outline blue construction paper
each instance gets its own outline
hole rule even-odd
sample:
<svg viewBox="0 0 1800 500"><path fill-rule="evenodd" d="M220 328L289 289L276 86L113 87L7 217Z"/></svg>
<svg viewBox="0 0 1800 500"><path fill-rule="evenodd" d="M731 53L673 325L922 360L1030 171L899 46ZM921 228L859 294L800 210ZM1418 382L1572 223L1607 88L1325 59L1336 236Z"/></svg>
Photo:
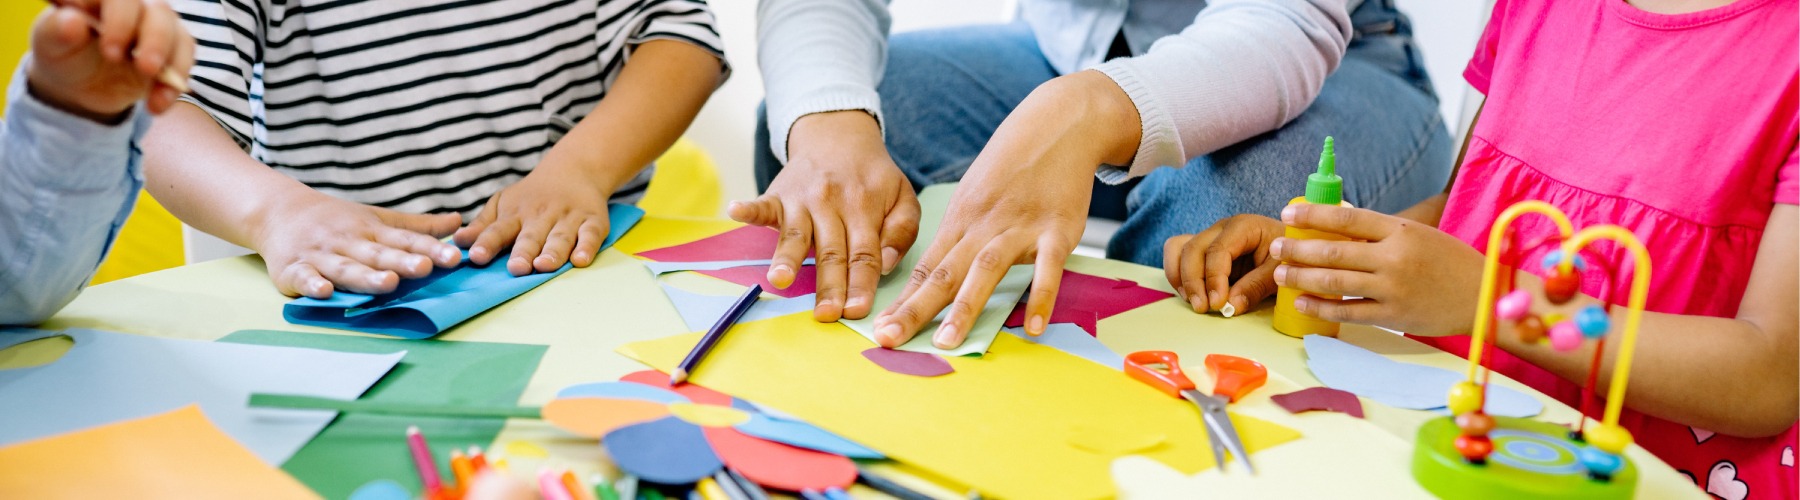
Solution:
<svg viewBox="0 0 1800 500"><path fill-rule="evenodd" d="M412 494L401 485L391 480L381 479L369 482L358 488L349 495L348 500L412 500Z"/></svg>
<svg viewBox="0 0 1800 500"><path fill-rule="evenodd" d="M560 390L555 399L578 397L589 397L637 400L664 404L683 403L691 402L686 397L669 390L631 382L598 382L573 385Z"/></svg>
<svg viewBox="0 0 1800 500"><path fill-rule="evenodd" d="M884 455L807 423L791 420L781 420L758 414L752 414L749 420L733 427L737 430L747 435L790 445L858 459L885 459Z"/></svg>
<svg viewBox="0 0 1800 500"><path fill-rule="evenodd" d="M649 261L643 262L653 275L659 275L672 272L687 271L710 271L749 266L769 266L773 264L772 259L752 259L748 260L707 261L691 262L669 262ZM801 265L815 265L815 259L809 257L804 260Z"/></svg>
<svg viewBox="0 0 1800 500"><path fill-rule="evenodd" d="M1034 337L1024 332L1023 327L1004 328L1003 331L1031 343L1049 346L1102 365L1114 370L1123 370L1123 358L1108 348L1079 325L1072 323L1052 323L1047 325L1042 335Z"/></svg>
<svg viewBox="0 0 1800 500"><path fill-rule="evenodd" d="M283 310L284 318L291 323L342 329L414 339L431 337L522 294L572 268L569 263L555 271L514 277L507 271L504 258L497 259L486 266L476 266L469 262L465 251L463 264L451 269L437 269L427 277L402 281L397 290L377 296L340 292L325 300L304 297L288 303ZM643 211L631 205L614 204L609 207L610 231L601 248L608 248L643 217Z"/></svg>
<svg viewBox="0 0 1800 500"><path fill-rule="evenodd" d="M723 467L722 461L714 452L701 427L673 417L666 417L655 420L631 425L613 431L605 435L601 443L615 464L627 473L649 482L665 484L691 484L708 477Z"/></svg>
<svg viewBox="0 0 1800 500"><path fill-rule="evenodd" d="M691 292L663 283L662 288L681 316L689 331L702 331L708 329L720 319L737 301L739 297L707 295ZM809 294L798 297L769 299L761 298L737 321L741 323L768 319L814 309L816 294Z"/></svg>
<svg viewBox="0 0 1800 500"><path fill-rule="evenodd" d="M1433 410L1447 406L1447 395L1454 385L1465 380L1464 376L1446 369L1399 362L1335 338L1309 334L1303 340L1309 367L1317 378L1326 386L1350 392L1394 407L1418 410ZM1521 392L1494 384L1489 385L1484 411L1491 415L1523 418L1536 415L1544 409L1541 402Z"/></svg>
<svg viewBox="0 0 1800 500"><path fill-rule="evenodd" d="M59 359L39 367L0 371L0 447L34 439L161 413L197 403L210 421L271 465L281 465L337 416L334 411L246 408L250 393L278 393L355 400L403 359L405 351L386 354L347 353L315 349L169 339L74 328L60 334L74 339L73 347ZM0 348L60 333L37 330L0 330Z"/></svg>

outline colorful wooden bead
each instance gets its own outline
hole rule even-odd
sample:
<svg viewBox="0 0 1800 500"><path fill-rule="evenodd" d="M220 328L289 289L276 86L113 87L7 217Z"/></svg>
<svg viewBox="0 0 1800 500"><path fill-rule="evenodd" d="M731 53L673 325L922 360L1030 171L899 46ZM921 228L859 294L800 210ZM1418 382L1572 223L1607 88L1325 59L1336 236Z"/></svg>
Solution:
<svg viewBox="0 0 1800 500"><path fill-rule="evenodd" d="M1465 459L1475 463L1484 463L1486 457L1493 451L1493 445L1490 438L1483 436L1471 436L1463 435L1454 439L1454 446Z"/></svg>
<svg viewBox="0 0 1800 500"><path fill-rule="evenodd" d="M1532 301L1531 294L1525 290L1519 289L1508 293L1495 302L1496 315L1501 319L1507 321L1517 321L1529 315Z"/></svg>
<svg viewBox="0 0 1800 500"><path fill-rule="evenodd" d="M1571 271L1565 271L1558 269L1550 269L1545 276L1545 296L1552 304L1563 304L1569 301L1579 292L1580 282L1579 275Z"/></svg>
<svg viewBox="0 0 1800 500"><path fill-rule="evenodd" d="M1579 459L1592 476L1599 478L1610 478L1622 468L1624 463L1622 458L1618 455L1606 452L1592 446L1582 446L1577 453Z"/></svg>
<svg viewBox="0 0 1800 500"><path fill-rule="evenodd" d="M1574 321L1564 320L1551 326L1548 335L1552 346L1556 351L1567 352L1579 348L1585 337Z"/></svg>
<svg viewBox="0 0 1800 500"><path fill-rule="evenodd" d="M1623 453L1624 449L1631 444L1632 438L1629 432L1621 426L1615 425L1600 424L1589 428L1586 432L1586 438L1589 443L1602 451L1617 455Z"/></svg>
<svg viewBox="0 0 1800 500"><path fill-rule="evenodd" d="M1455 416L1455 422L1462 431L1462 435L1471 436L1486 436L1496 425L1495 419L1484 412L1475 411Z"/></svg>
<svg viewBox="0 0 1800 500"><path fill-rule="evenodd" d="M1560 264L1564 253L1559 249L1545 253L1540 262L1541 267L1546 270L1550 270ZM1577 255L1572 265L1576 271L1585 271L1587 268L1587 263L1584 257Z"/></svg>
<svg viewBox="0 0 1800 500"><path fill-rule="evenodd" d="M1544 322L1535 315L1526 317L1515 325L1515 330L1523 343L1537 343L1543 341L1546 334L1546 328Z"/></svg>
<svg viewBox="0 0 1800 500"><path fill-rule="evenodd" d="M1483 405L1483 392L1482 387L1472 382L1465 381L1454 385L1448 396L1448 407L1454 415L1460 415L1480 410Z"/></svg>
<svg viewBox="0 0 1800 500"><path fill-rule="evenodd" d="M1575 322L1585 336L1592 339L1597 339L1603 337L1609 329L1610 321L1607 313L1604 307L1597 305L1590 305L1578 312L1575 317Z"/></svg>

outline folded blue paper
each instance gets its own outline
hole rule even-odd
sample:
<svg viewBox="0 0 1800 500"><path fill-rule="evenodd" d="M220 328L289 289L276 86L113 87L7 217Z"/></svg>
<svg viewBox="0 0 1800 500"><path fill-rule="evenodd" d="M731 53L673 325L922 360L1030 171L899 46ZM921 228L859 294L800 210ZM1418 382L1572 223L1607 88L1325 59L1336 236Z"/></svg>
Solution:
<svg viewBox="0 0 1800 500"><path fill-rule="evenodd" d="M285 319L291 323L342 329L414 339L431 337L524 293L570 269L569 263L553 272L514 277L507 270L502 257L485 266L473 266L464 255L464 264L452 269L438 269L425 278L403 281L397 290L377 296L340 292L327 299L300 298L288 303L283 310ZM600 249L607 249L644 216L643 210L629 205L613 204L609 207L610 231Z"/></svg>
<svg viewBox="0 0 1800 500"><path fill-rule="evenodd" d="M1302 341L1308 360L1308 367L1325 386L1350 392L1394 407L1418 410L1434 410L1447 406L1447 394L1454 385L1465 380L1464 376L1446 369L1399 362L1336 338L1308 334ZM1489 383L1483 411L1491 415L1524 418L1542 413L1543 403L1523 392Z"/></svg>

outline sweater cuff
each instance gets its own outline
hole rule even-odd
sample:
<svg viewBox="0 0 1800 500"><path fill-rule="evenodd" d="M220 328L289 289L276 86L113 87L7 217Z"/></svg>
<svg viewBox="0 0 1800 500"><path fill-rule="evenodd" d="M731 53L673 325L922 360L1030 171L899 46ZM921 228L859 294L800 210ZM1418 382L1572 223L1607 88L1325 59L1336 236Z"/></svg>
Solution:
<svg viewBox="0 0 1800 500"><path fill-rule="evenodd" d="M140 102L131 109L120 123L113 125L102 124L53 107L39 100L28 91L26 69L31 64L28 57L20 66L7 91L9 106L5 115L6 133L15 135L20 143L32 145L32 153L41 160L25 167L52 168L56 172L33 172L30 177L50 184L45 186L69 190L105 189L118 184L121 169L134 180L141 183L143 178L140 164L130 161L135 144L147 132L152 118Z"/></svg>
<svg viewBox="0 0 1800 500"><path fill-rule="evenodd" d="M777 107L771 106L768 110L768 122L770 129L770 146L774 155L784 167L788 161L788 138L793 125L802 117L811 114L837 111L860 110L867 112L875 118L885 141L885 121L881 115L879 94L870 89L826 89Z"/></svg>
<svg viewBox="0 0 1800 500"><path fill-rule="evenodd" d="M1110 77L1128 96L1140 115L1141 139L1132 163L1126 167L1103 165L1097 170L1097 178L1108 184L1120 184L1131 178L1145 176L1159 166L1181 167L1187 160L1174 119L1166 103L1157 98L1129 59L1115 59L1092 68Z"/></svg>

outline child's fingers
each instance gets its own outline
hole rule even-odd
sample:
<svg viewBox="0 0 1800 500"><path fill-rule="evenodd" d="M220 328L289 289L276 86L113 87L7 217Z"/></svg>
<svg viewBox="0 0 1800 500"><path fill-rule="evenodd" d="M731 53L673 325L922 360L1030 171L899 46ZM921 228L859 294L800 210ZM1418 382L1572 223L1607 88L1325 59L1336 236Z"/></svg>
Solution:
<svg viewBox="0 0 1800 500"><path fill-rule="evenodd" d="M416 232L400 229L386 228L376 233L376 241L383 245L429 258L436 267L453 267L461 261L461 252L455 247L430 236Z"/></svg>
<svg viewBox="0 0 1800 500"><path fill-rule="evenodd" d="M1030 288L1026 309L1025 329L1028 335L1037 336L1042 334L1054 312L1054 307L1059 291L1060 281L1068 252L1046 247L1051 238L1042 238L1039 243L1039 248L1034 270L1034 276Z"/></svg>
<svg viewBox="0 0 1800 500"><path fill-rule="evenodd" d="M1211 302L1208 298L1207 269L1208 250L1218 238L1217 233L1210 235L1203 233L1186 241L1179 254L1180 284L1179 288L1187 294L1185 298L1196 313L1204 313L1211 311Z"/></svg>
<svg viewBox="0 0 1800 500"><path fill-rule="evenodd" d="M1379 282L1375 275L1357 271L1295 266L1283 264L1276 267L1273 273L1274 280L1277 285L1298 289L1313 294L1369 297L1374 296L1382 296L1379 289Z"/></svg>
<svg viewBox="0 0 1800 500"><path fill-rule="evenodd" d="M469 248L469 259L477 265L487 265L498 257L500 250L511 244L517 236L521 228L521 221L515 218L508 217L496 221L486 226Z"/></svg>
<svg viewBox="0 0 1800 500"><path fill-rule="evenodd" d="M1363 240L1376 241L1384 239L1395 231L1403 219L1368 210L1332 205L1304 204L1288 205L1282 212L1282 221L1295 228L1320 230Z"/></svg>
<svg viewBox="0 0 1800 500"><path fill-rule="evenodd" d="M399 275L390 271L377 270L346 256L335 255L323 255L310 259L322 276L332 282L336 288L354 293L375 294L385 293L394 290L398 283Z"/></svg>
<svg viewBox="0 0 1800 500"><path fill-rule="evenodd" d="M100 19L100 38L102 55L109 61L116 63L126 63L127 50L136 37L143 9L143 0L102 0Z"/></svg>
<svg viewBox="0 0 1800 500"><path fill-rule="evenodd" d="M498 205L500 197L505 194L505 190L492 195L478 213L476 217L465 226L455 231L452 240L457 246L464 248L473 248L480 236L484 235L489 227L497 220L500 209ZM477 263L485 264L487 256ZM471 253L471 258L475 257Z"/></svg>
<svg viewBox="0 0 1800 500"><path fill-rule="evenodd" d="M609 219L603 216L588 219L581 224L577 231L578 240L570 260L578 267L585 267L592 264L609 234Z"/></svg>
<svg viewBox="0 0 1800 500"><path fill-rule="evenodd" d="M550 231L544 242L543 248L532 261L533 268L538 272L550 272L562 267L573 250L577 240L577 230L583 222L584 218L580 216L570 216L558 221Z"/></svg>
<svg viewBox="0 0 1800 500"><path fill-rule="evenodd" d="M1376 324L1381 322L1382 305L1371 299L1332 300L1310 295L1302 295L1296 298L1295 307L1298 312L1324 320L1341 323Z"/></svg>
<svg viewBox="0 0 1800 500"><path fill-rule="evenodd" d="M296 262L285 267L275 281L278 291L284 295L292 297L299 296L304 296L322 300L330 298L333 292L333 287L330 281L326 279L310 264Z"/></svg>
<svg viewBox="0 0 1800 500"><path fill-rule="evenodd" d="M1180 266L1182 251L1187 241L1196 236L1192 235L1181 234L1168 238L1163 247L1163 269L1165 273L1165 277L1170 285L1184 301L1188 298L1184 290L1181 283L1181 270Z"/></svg>
<svg viewBox="0 0 1800 500"><path fill-rule="evenodd" d="M140 17L135 40L135 48L132 52L133 63L137 71L144 76L155 76L173 59L178 37L179 25L178 19L174 12L160 0L144 0L143 11Z"/></svg>
<svg viewBox="0 0 1800 500"><path fill-rule="evenodd" d="M1232 284L1227 302L1228 308L1223 308L1227 317L1248 312L1251 306L1276 293L1278 287L1273 277L1274 269L1280 265L1279 261L1271 259L1259 265Z"/></svg>
<svg viewBox="0 0 1800 500"><path fill-rule="evenodd" d="M781 229L771 266L766 274L765 279L778 288L785 288L792 283L804 257L812 247L813 230L811 217L804 207L797 205L786 206L780 222Z"/></svg>
<svg viewBox="0 0 1800 500"><path fill-rule="evenodd" d="M402 278L418 278L429 274L433 266L431 260L426 257L372 241L359 241L350 243L343 247L342 254L372 269L392 271Z"/></svg>
<svg viewBox="0 0 1800 500"><path fill-rule="evenodd" d="M1238 258L1255 251L1264 241L1255 230L1255 225L1245 222L1224 225L1219 234L1204 250L1204 291L1209 309L1216 310L1222 308L1227 300L1233 266Z"/></svg>
<svg viewBox="0 0 1800 500"><path fill-rule="evenodd" d="M1292 239L1283 237L1277 239L1270 244L1270 255L1276 260L1308 266L1369 272L1376 272L1383 257L1375 253L1374 245L1370 243L1347 241Z"/></svg>
<svg viewBox="0 0 1800 500"><path fill-rule="evenodd" d="M550 230L554 228L556 221L541 217L535 217L521 222L521 229L512 242L512 251L507 263L508 271L515 276L524 276L532 273L534 269L532 260L542 252L545 240Z"/></svg>

